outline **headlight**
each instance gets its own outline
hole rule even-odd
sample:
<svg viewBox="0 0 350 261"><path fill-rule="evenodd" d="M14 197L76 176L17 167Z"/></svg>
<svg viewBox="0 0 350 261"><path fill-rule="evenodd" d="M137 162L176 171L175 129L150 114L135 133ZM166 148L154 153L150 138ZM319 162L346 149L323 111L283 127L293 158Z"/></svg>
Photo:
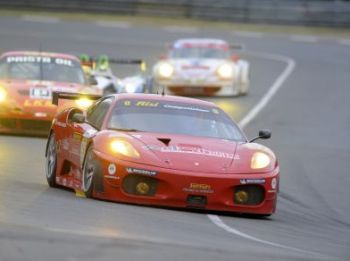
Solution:
<svg viewBox="0 0 350 261"><path fill-rule="evenodd" d="M252 157L251 160L251 168L254 169L261 169L267 167L271 162L271 161L270 157L266 154L262 152L255 152Z"/></svg>
<svg viewBox="0 0 350 261"><path fill-rule="evenodd" d="M158 71L159 75L160 76L164 78L169 78L173 75L174 71L174 67L171 64L163 62L163 63L160 64L159 67Z"/></svg>
<svg viewBox="0 0 350 261"><path fill-rule="evenodd" d="M135 92L137 88L137 87L136 85L131 83L129 83L125 84L125 88L124 86L126 92L129 93L135 93Z"/></svg>
<svg viewBox="0 0 350 261"><path fill-rule="evenodd" d="M81 98L75 101L78 107L82 109L86 109L92 105L93 103L93 101L86 98Z"/></svg>
<svg viewBox="0 0 350 261"><path fill-rule="evenodd" d="M232 78L234 73L233 66L229 64L225 63L225 64L220 65L217 70L217 73L219 77L224 79L228 79Z"/></svg>
<svg viewBox="0 0 350 261"><path fill-rule="evenodd" d="M140 154L138 152L129 142L122 140L113 140L110 144L110 148L112 152L121 154L128 157L135 158L140 158Z"/></svg>
<svg viewBox="0 0 350 261"><path fill-rule="evenodd" d="M2 102L6 99L7 95L7 93L4 89L0 88L0 102Z"/></svg>

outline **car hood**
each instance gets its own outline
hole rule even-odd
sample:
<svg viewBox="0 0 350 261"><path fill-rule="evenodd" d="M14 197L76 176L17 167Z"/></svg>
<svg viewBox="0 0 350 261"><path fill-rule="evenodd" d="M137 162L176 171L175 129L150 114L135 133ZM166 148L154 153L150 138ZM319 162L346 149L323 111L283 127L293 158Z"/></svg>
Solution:
<svg viewBox="0 0 350 261"><path fill-rule="evenodd" d="M137 134L130 134L133 138L138 140L142 145L140 149L143 153L155 155L162 163L161 165L167 168L185 171L208 173L226 173L233 162L237 144L235 141L204 137L200 137L184 135L147 133L139 133Z"/></svg>

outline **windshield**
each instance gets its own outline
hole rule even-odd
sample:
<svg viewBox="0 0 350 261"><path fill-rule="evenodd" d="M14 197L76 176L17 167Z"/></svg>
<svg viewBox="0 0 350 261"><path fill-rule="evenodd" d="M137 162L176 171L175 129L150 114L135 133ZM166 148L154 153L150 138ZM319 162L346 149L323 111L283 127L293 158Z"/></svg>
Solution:
<svg viewBox="0 0 350 261"><path fill-rule="evenodd" d="M113 110L107 127L111 129L140 131L186 135L208 137L232 140L245 140L244 136L234 122L219 108L206 106L199 106L190 104L174 102L151 100L124 100L117 102L116 106Z"/></svg>
<svg viewBox="0 0 350 261"><path fill-rule="evenodd" d="M171 58L199 58L218 59L228 59L230 54L228 50L221 48L217 48L197 47L186 47L184 48L175 48L171 50L170 55Z"/></svg>
<svg viewBox="0 0 350 261"><path fill-rule="evenodd" d="M24 56L7 56L0 60L0 78L3 79L34 80L38 80L59 82L63 82L83 84L85 83L85 79L84 74L81 68L80 62L70 59L45 56L39 56L28 55Z"/></svg>

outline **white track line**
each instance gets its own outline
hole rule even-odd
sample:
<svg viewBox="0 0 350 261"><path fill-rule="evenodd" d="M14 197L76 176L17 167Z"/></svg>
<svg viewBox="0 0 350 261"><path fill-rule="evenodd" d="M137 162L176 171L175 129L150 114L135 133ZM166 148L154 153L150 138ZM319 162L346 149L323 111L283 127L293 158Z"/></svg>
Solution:
<svg viewBox="0 0 350 261"><path fill-rule="evenodd" d="M250 240L267 245L292 251L311 255L315 255L324 258L329 256L324 255L314 252L300 249L283 245L281 244L275 243L265 240L260 239L241 232L238 230L227 225L216 215L208 215L208 217L214 224L228 232L242 237L246 239Z"/></svg>
<svg viewBox="0 0 350 261"><path fill-rule="evenodd" d="M41 16L37 16L25 15L21 17L22 20L32 22L49 23L57 23L61 20L60 19L55 17Z"/></svg>
<svg viewBox="0 0 350 261"><path fill-rule="evenodd" d="M282 85L289 76L293 71L295 67L295 63L296 64L294 60L288 57L273 54L261 53L257 53L249 52L249 54L259 57L267 59L279 61L284 62L288 65L286 67L284 70L275 81L269 89L268 91L261 99L248 113L242 120L238 123L241 128L244 128L251 120L255 118L260 111L266 106L271 99L281 87Z"/></svg>
<svg viewBox="0 0 350 261"><path fill-rule="evenodd" d="M290 39L293 41L309 43L316 43L319 39L318 37L307 35L292 35L291 34Z"/></svg>
<svg viewBox="0 0 350 261"><path fill-rule="evenodd" d="M198 29L196 27L182 26L167 26L163 27L164 30L168 32L175 33L194 33L198 32Z"/></svg>
<svg viewBox="0 0 350 261"><path fill-rule="evenodd" d="M260 100L248 113L238 124L242 128L243 128L256 117L261 110L266 106L271 99L281 87L286 80L294 70L296 64L294 60L290 58L274 54L250 52L248 53L254 56L272 60L279 61L286 63L287 65L283 72L277 77L275 81L264 96ZM299 249L286 246L265 240L260 239L249 235L242 232L225 224L217 215L207 215L210 221L219 227L230 233L253 241L272 246L310 254L310 252Z"/></svg>
<svg viewBox="0 0 350 261"><path fill-rule="evenodd" d="M131 24L129 22L123 21L112 21L100 20L95 22L99 26L103 27L118 28L123 29L127 29L131 27Z"/></svg>
<svg viewBox="0 0 350 261"><path fill-rule="evenodd" d="M263 33L259 32L255 32L243 31L234 31L233 34L235 36L241 37L254 38L261 38L263 37Z"/></svg>

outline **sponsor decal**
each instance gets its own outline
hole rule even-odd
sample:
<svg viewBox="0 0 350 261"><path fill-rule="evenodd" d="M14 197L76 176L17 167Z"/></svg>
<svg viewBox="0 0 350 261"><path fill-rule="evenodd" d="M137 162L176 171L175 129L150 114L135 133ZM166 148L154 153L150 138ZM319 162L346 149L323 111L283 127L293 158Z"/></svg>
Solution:
<svg viewBox="0 0 350 261"><path fill-rule="evenodd" d="M160 102L144 101L137 101L136 104L137 107L158 107L159 103Z"/></svg>
<svg viewBox="0 0 350 261"><path fill-rule="evenodd" d="M163 107L168 109L185 110L195 111L204 112L211 112L208 110L199 108L190 106L186 106L174 105L166 104L164 105L163 106Z"/></svg>
<svg viewBox="0 0 350 261"><path fill-rule="evenodd" d="M104 175L104 177L108 179L118 180L121 178L118 176L114 176Z"/></svg>
<svg viewBox="0 0 350 261"><path fill-rule="evenodd" d="M265 179L240 179L240 184L263 184L265 183Z"/></svg>
<svg viewBox="0 0 350 261"><path fill-rule="evenodd" d="M109 175L114 175L116 172L116 165L114 163L110 163L108 167L108 171Z"/></svg>
<svg viewBox="0 0 350 261"><path fill-rule="evenodd" d="M73 61L68 59L59 58L55 58L42 56L8 56L6 59L7 63L48 63L53 63L61 65L69 66L73 66Z"/></svg>
<svg viewBox="0 0 350 261"><path fill-rule="evenodd" d="M214 151L197 147L189 147L173 145L173 146L162 147L162 146L147 145L143 147L146 150L151 150L170 153L185 153L190 154L203 155L213 157L222 158L233 159L234 155L231 153L224 152L218 151Z"/></svg>
<svg viewBox="0 0 350 261"><path fill-rule="evenodd" d="M34 116L38 118L43 118L48 116L47 113L43 112L36 112L35 111Z"/></svg>
<svg viewBox="0 0 350 261"><path fill-rule="evenodd" d="M128 106L127 107L131 105L131 102L129 101L124 101L124 106Z"/></svg>
<svg viewBox="0 0 350 261"><path fill-rule="evenodd" d="M157 175L157 172L155 171L146 170L142 169L127 167L126 166L126 171L130 174L138 174L150 176L154 176Z"/></svg>
<svg viewBox="0 0 350 261"><path fill-rule="evenodd" d="M27 99L26 101L25 99L23 106L26 107L56 107L55 104L54 106L50 100L33 100Z"/></svg>
<svg viewBox="0 0 350 261"><path fill-rule="evenodd" d="M62 147L64 150L68 150L69 148L69 144L68 140L64 139L62 142Z"/></svg>
<svg viewBox="0 0 350 261"><path fill-rule="evenodd" d="M51 90L46 88L31 88L29 94L30 98L37 99L51 99L52 95L51 94Z"/></svg>
<svg viewBox="0 0 350 261"><path fill-rule="evenodd" d="M213 189L212 191L211 185L207 184L199 183L190 183L189 187L185 188L183 188L183 191L193 193L213 193L214 191Z"/></svg>

